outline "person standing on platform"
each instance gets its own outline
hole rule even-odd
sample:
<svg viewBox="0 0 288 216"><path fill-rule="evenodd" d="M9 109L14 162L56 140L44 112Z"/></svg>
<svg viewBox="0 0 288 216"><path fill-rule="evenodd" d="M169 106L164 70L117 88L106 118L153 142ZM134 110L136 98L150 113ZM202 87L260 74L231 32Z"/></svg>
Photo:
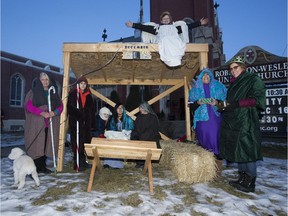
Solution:
<svg viewBox="0 0 288 216"><path fill-rule="evenodd" d="M194 22L188 24L182 21L173 22L170 12L166 11L161 14L160 19L161 25L151 22L146 25L139 23L134 23L130 21L126 22L125 25L130 28L138 29L149 34L142 34L142 38L144 43L158 43L160 58L167 66L171 67L175 67L181 65L181 60L185 53L186 45L189 41L188 30L189 29L195 28L203 25L207 25L208 21L208 18L203 18L199 21Z"/></svg>

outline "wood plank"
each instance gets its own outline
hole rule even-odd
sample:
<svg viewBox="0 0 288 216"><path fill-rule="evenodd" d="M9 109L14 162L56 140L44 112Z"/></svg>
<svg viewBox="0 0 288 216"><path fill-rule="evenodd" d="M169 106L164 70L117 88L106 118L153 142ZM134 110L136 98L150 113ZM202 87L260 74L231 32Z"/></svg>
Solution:
<svg viewBox="0 0 288 216"><path fill-rule="evenodd" d="M102 158L112 158L131 159L137 159L142 160L146 159L147 151L150 150L152 151L152 160L159 160L161 155L162 150L160 149L155 149L141 148L131 147L113 146L99 145L95 145L95 147L93 148L87 148L85 145L85 151L88 157L93 157L93 149L97 147L99 157Z"/></svg>
<svg viewBox="0 0 288 216"><path fill-rule="evenodd" d="M182 79L170 79L172 80L164 79L141 79L134 78L134 80L130 79L126 79L124 78L120 80L114 80L113 78L107 77L106 81L104 78L91 78L87 77L89 84L94 85L174 85L182 81Z"/></svg>
<svg viewBox="0 0 288 216"><path fill-rule="evenodd" d="M145 163L143 172L146 169L148 169L148 176L149 192L152 193L153 193L153 184L152 169L152 165L151 161L152 153L150 149L147 154L146 160Z"/></svg>
<svg viewBox="0 0 288 216"><path fill-rule="evenodd" d="M58 156L57 167L57 171L60 172L63 170L63 163L65 150L65 146L66 136L68 128L68 124L66 124L67 120L67 104L68 100L69 84L69 78L70 53L65 52L63 57L64 65L63 85L62 90L62 95L63 111L60 117L60 124L59 139Z"/></svg>
<svg viewBox="0 0 288 216"><path fill-rule="evenodd" d="M187 79L188 78L184 77L184 84L185 82L184 89L184 95L185 101L184 99L185 105L185 116L186 122L185 120L186 124L186 134L187 140L191 140L191 124L190 115L190 111L188 103L189 92L189 88L188 84Z"/></svg>
<svg viewBox="0 0 288 216"><path fill-rule="evenodd" d="M135 42L137 43L64 43L63 46L62 50L66 52L114 52L118 51L119 52L123 52L124 49L125 51L125 46L138 46L130 50L141 50L136 48L142 46L148 47L149 52L158 52L158 44L150 44ZM187 45L186 43L186 48L185 52L207 52L209 51L208 44L202 44L188 43Z"/></svg>
<svg viewBox="0 0 288 216"><path fill-rule="evenodd" d="M94 179L95 172L98 164L100 164L100 157L99 159L97 148L95 148L94 147L93 152L92 154L94 158L93 161L92 166L89 179L87 190L87 192L91 192L92 187Z"/></svg>
<svg viewBox="0 0 288 216"><path fill-rule="evenodd" d="M90 144L96 144L116 146L124 146L131 147L148 148L153 148L157 149L157 146L155 141L150 141L132 140L123 140L109 139L105 139L101 138L93 137ZM87 147L89 147L89 143L87 143Z"/></svg>

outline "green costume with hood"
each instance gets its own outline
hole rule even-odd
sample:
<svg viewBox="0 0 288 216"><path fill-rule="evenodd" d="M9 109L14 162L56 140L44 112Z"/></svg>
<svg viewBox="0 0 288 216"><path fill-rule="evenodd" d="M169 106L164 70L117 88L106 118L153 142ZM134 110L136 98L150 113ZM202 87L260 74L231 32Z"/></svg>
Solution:
<svg viewBox="0 0 288 216"><path fill-rule="evenodd" d="M261 143L261 136L259 120L259 112L264 111L265 109L265 86L262 80L255 74L246 71L241 74L234 82L230 84L227 94L227 102L237 102L242 99L253 98L256 100L256 106L250 107L239 107L230 112L223 112L222 116L222 120L220 140L220 153L222 158L234 162L254 162L263 158L260 151Z"/></svg>

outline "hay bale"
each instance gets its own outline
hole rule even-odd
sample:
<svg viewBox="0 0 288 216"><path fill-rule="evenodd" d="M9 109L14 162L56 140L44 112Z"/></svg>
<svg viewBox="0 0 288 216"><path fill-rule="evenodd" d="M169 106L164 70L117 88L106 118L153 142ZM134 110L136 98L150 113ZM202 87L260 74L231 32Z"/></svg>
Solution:
<svg viewBox="0 0 288 216"><path fill-rule="evenodd" d="M162 141L162 139L160 143L162 150L162 155L159 163L164 166L170 169L180 182L189 183L196 183L212 181L216 175L216 165L214 155L213 153L208 151L197 145L192 143L182 143L174 141Z"/></svg>

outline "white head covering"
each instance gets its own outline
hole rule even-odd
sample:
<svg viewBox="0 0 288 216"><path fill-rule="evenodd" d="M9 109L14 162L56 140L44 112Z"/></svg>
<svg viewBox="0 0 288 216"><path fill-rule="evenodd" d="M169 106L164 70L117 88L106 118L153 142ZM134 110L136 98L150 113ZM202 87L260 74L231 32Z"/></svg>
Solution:
<svg viewBox="0 0 288 216"><path fill-rule="evenodd" d="M102 107L99 111L99 115L101 119L106 120L104 121L108 120L110 115L112 115L111 111L106 107ZM105 114L108 114L108 116L103 115Z"/></svg>

